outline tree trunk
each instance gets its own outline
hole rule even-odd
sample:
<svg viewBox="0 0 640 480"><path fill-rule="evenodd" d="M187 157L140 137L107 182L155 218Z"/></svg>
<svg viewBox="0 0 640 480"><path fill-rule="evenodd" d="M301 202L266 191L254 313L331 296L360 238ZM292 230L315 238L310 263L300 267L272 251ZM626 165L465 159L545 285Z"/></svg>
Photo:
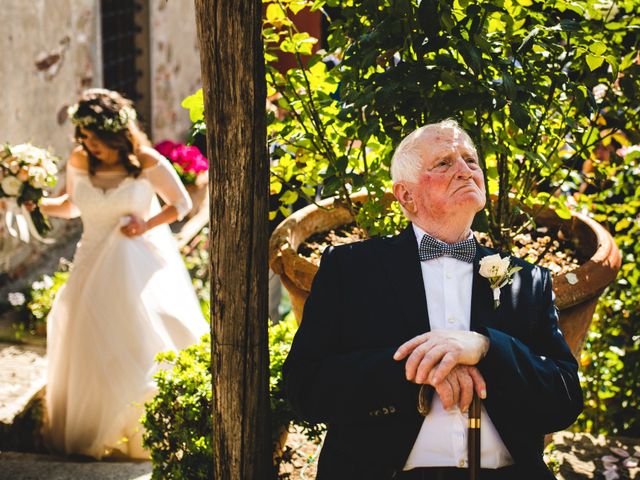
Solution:
<svg viewBox="0 0 640 480"><path fill-rule="evenodd" d="M268 165L266 146L264 58L261 37L261 0L195 0L203 85L208 152L210 163L210 253L212 344L214 478L218 480L265 479L273 478L269 422L267 309L268 189Z"/></svg>

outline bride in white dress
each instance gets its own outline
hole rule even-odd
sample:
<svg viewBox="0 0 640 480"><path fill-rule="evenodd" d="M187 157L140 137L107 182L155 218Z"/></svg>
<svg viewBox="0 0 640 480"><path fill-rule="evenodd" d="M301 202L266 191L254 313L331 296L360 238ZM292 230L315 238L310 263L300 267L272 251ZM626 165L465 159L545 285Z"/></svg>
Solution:
<svg viewBox="0 0 640 480"><path fill-rule="evenodd" d="M140 418L144 403L157 391L152 378L158 367L154 359L157 352L182 349L196 342L208 330L187 272L167 224L183 217L192 208L188 194L168 161L148 145L148 140L137 126L131 103L115 92L93 88L85 92L70 112L79 145L68 161L66 194L60 197L43 199L41 207L46 214L69 218L80 215L84 226L68 281L58 294L48 319L48 372L46 398L48 440L56 451L85 455L99 459L113 454L136 458L148 458L148 452L142 448ZM161 209L156 194L162 198L165 204Z"/></svg>

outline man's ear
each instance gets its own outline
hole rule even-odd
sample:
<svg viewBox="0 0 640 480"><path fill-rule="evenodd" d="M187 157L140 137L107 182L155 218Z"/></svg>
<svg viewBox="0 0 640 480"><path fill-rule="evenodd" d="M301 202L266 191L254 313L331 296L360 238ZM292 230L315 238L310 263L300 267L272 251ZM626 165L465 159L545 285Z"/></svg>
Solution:
<svg viewBox="0 0 640 480"><path fill-rule="evenodd" d="M393 184L393 191L394 195L401 205L408 213L412 214L416 212L416 205L411 191L407 187L404 183L399 182Z"/></svg>

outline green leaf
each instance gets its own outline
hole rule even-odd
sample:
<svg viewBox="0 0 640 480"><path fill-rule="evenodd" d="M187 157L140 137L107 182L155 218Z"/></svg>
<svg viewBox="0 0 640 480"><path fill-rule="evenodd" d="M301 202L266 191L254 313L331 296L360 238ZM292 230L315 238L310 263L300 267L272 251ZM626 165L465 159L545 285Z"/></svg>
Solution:
<svg viewBox="0 0 640 480"><path fill-rule="evenodd" d="M530 50L536 37L540 33L540 28L536 27L535 26L523 40L521 44L517 49L516 53L521 54L525 53Z"/></svg>
<svg viewBox="0 0 640 480"><path fill-rule="evenodd" d="M280 198L280 202L286 205L290 205L294 203L298 200L298 193L294 191L290 190L287 190Z"/></svg>
<svg viewBox="0 0 640 480"><path fill-rule="evenodd" d="M592 71L600 67L604 61L604 57L587 54L586 57L586 61L591 71Z"/></svg>
<svg viewBox="0 0 640 480"><path fill-rule="evenodd" d="M464 40L460 40L457 45L460 53L469 67L472 69L475 74L479 74L482 69L482 56L480 50L474 45Z"/></svg>
<svg viewBox="0 0 640 480"><path fill-rule="evenodd" d="M194 123L204 119L204 104L203 91L201 87L200 89L193 94L187 97L182 101L181 106L184 108L189 110L190 120Z"/></svg>
<svg viewBox="0 0 640 480"><path fill-rule="evenodd" d="M603 42L599 41L594 43L589 46L589 51L593 53L595 55L602 55L607 51L607 47L606 46Z"/></svg>
<svg viewBox="0 0 640 480"><path fill-rule="evenodd" d="M319 9L325 5L326 4L326 0L315 0L311 7L310 8L311 11L315 11Z"/></svg>
<svg viewBox="0 0 640 480"><path fill-rule="evenodd" d="M267 5L266 14L266 19L271 23L275 23L286 19L286 14L279 4L275 3Z"/></svg>
<svg viewBox="0 0 640 480"><path fill-rule="evenodd" d="M555 202L554 203L554 210L557 215L562 219L567 220L571 219L571 212L565 203L557 199L555 199L559 201Z"/></svg>
<svg viewBox="0 0 640 480"><path fill-rule="evenodd" d="M289 4L289 8L292 12L294 15L301 11L302 10L307 6L305 0L301 0L303 1L293 1Z"/></svg>
<svg viewBox="0 0 640 480"><path fill-rule="evenodd" d="M521 130L525 130L528 126L531 120L531 118L527 110L520 105L512 102L509 106L511 117L515 123Z"/></svg>
<svg viewBox="0 0 640 480"><path fill-rule="evenodd" d="M618 66L618 61L616 57L612 55L607 55L605 58L607 62L608 62L612 69L612 74L613 78L617 78L619 69Z"/></svg>
<svg viewBox="0 0 640 480"><path fill-rule="evenodd" d="M569 31L571 32L580 30L580 22L574 20L568 19L562 19L559 24L562 31Z"/></svg>
<svg viewBox="0 0 640 480"><path fill-rule="evenodd" d="M626 229L631 225L631 220L627 217L625 217L617 222L615 225L615 232L619 232Z"/></svg>

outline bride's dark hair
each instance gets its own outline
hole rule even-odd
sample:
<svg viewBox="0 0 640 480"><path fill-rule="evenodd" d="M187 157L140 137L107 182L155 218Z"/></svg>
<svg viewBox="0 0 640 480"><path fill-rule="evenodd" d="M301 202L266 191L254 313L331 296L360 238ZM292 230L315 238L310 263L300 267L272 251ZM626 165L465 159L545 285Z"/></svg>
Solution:
<svg viewBox="0 0 640 480"><path fill-rule="evenodd" d="M131 176L136 177L141 173L142 168L136 154L140 146L150 146L150 141L138 124L132 102L115 91L95 88L84 91L78 100L78 104L70 108L71 121L75 126L75 140L83 147L89 159L89 175L94 175L100 162L86 147L82 141L81 127L91 131L107 146L118 151L120 162Z"/></svg>

